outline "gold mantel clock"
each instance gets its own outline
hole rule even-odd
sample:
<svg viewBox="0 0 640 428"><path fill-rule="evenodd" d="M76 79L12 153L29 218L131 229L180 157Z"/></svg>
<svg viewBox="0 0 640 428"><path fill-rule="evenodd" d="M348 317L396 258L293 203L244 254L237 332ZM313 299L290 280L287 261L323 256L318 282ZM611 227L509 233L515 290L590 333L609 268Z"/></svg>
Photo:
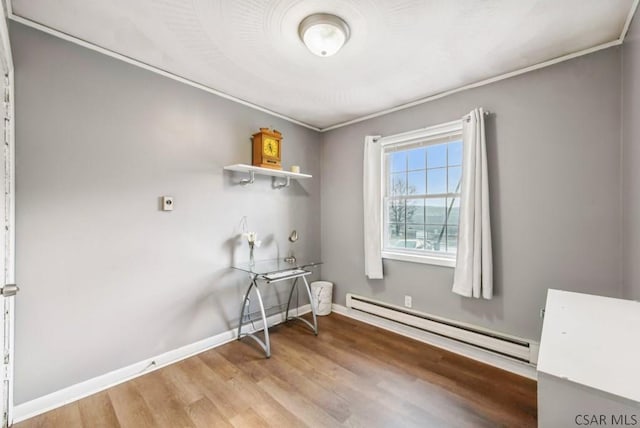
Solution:
<svg viewBox="0 0 640 428"><path fill-rule="evenodd" d="M281 146L282 134L276 130L271 130L268 128L260 128L260 132L253 134L253 140L252 163L255 166L281 170Z"/></svg>

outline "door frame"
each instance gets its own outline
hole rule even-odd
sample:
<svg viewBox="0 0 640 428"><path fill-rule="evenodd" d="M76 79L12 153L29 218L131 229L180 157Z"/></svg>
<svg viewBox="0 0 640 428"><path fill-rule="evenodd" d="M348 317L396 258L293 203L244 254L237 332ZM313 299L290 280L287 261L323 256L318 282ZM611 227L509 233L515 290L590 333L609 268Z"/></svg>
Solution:
<svg viewBox="0 0 640 428"><path fill-rule="evenodd" d="M5 0L0 0L0 53L1 89L2 101L0 105L0 121L3 125L0 131L2 138L2 163L4 195L0 204L3 208L1 214L3 223L0 227L0 235L2 243L2 257L0 257L0 270L3 282L0 286L15 283L15 138L14 107L14 71L9 34L7 12L7 4ZM2 312L0 323L2 341L0 353L0 364L2 368L0 375L2 378L0 396L0 415L3 427L11 426L13 419L13 406L14 326L14 298L0 296L0 305Z"/></svg>

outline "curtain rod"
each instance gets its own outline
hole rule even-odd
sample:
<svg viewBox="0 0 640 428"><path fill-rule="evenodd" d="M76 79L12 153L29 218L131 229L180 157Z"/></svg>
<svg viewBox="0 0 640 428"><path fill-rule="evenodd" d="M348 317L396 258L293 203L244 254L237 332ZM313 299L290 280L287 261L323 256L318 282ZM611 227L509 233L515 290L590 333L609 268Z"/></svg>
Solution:
<svg viewBox="0 0 640 428"><path fill-rule="evenodd" d="M463 119L466 119L467 122L470 121L470 114L466 114L468 115L463 116ZM493 113L489 111L484 111L483 113L485 117L490 115Z"/></svg>
<svg viewBox="0 0 640 428"><path fill-rule="evenodd" d="M490 111L485 110L483 113L485 117L490 115L493 113ZM470 114L466 114L468 115L463 116L461 120L466 119L467 119L468 122L470 119ZM372 140L374 141L375 142L376 142L380 140L384 136L378 136Z"/></svg>
<svg viewBox="0 0 640 428"><path fill-rule="evenodd" d="M484 111L483 114L484 112L484 116L488 116L492 114L492 112L490 111ZM468 115L462 116L465 117L469 117L470 114L466 114Z"/></svg>

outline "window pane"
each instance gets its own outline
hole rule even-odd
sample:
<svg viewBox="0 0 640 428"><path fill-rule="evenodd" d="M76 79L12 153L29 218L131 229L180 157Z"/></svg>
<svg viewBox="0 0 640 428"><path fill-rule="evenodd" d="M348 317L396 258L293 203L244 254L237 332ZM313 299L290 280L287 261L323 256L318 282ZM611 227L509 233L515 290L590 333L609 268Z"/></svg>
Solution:
<svg viewBox="0 0 640 428"><path fill-rule="evenodd" d="M408 173L408 180L407 195L421 194L422 195L426 193L426 169L421 171L413 171Z"/></svg>
<svg viewBox="0 0 640 428"><path fill-rule="evenodd" d="M447 208L448 212L447 225L459 225L459 217L460 203L459 198L447 198Z"/></svg>
<svg viewBox="0 0 640 428"><path fill-rule="evenodd" d="M445 251L445 238L446 240L445 231L445 225L427 225L425 229L426 229L426 238L425 249L433 251Z"/></svg>
<svg viewBox="0 0 640 428"><path fill-rule="evenodd" d="M427 170L427 194L441 194L446 193L446 168L438 168L440 169Z"/></svg>
<svg viewBox="0 0 640 428"><path fill-rule="evenodd" d="M405 200L393 200L388 203L387 217L386 220L389 223L405 223Z"/></svg>
<svg viewBox="0 0 640 428"><path fill-rule="evenodd" d="M462 168L460 167L448 167L448 193L460 193L460 186L459 188L461 178Z"/></svg>
<svg viewBox="0 0 640 428"><path fill-rule="evenodd" d="M456 255L460 212L460 193L464 144L460 136L454 136L452 141L422 146L417 144L403 147L399 145L384 152L385 185L383 226L384 232L384 247L390 250L401 249L418 254L432 251L450 255ZM450 194L455 197L446 197Z"/></svg>
<svg viewBox="0 0 640 428"><path fill-rule="evenodd" d="M438 145L427 146L427 168L445 167L447 164L447 144L436 144Z"/></svg>
<svg viewBox="0 0 640 428"><path fill-rule="evenodd" d="M406 173L399 173L397 174L390 174L389 194L393 196L404 195L406 194Z"/></svg>
<svg viewBox="0 0 640 428"><path fill-rule="evenodd" d="M457 251L458 230L458 226L448 226L447 229L447 252L452 253L456 253Z"/></svg>
<svg viewBox="0 0 640 428"><path fill-rule="evenodd" d="M407 150L408 162L408 170L413 170L426 169L426 148L425 147L408 151Z"/></svg>
<svg viewBox="0 0 640 428"><path fill-rule="evenodd" d="M405 239L404 237L405 225L400 223L393 224L388 224L388 238L387 247L394 248L405 248Z"/></svg>
<svg viewBox="0 0 640 428"><path fill-rule="evenodd" d="M426 199L426 223L435 224L444 224L446 216L445 198L435 198L433 199Z"/></svg>
<svg viewBox="0 0 640 428"><path fill-rule="evenodd" d="M458 165L462 165L462 141L453 142L448 144L448 166Z"/></svg>
<svg viewBox="0 0 640 428"><path fill-rule="evenodd" d="M423 249L424 245L425 229L424 231L425 225L409 225L409 223L406 227L406 248L417 249Z"/></svg>
<svg viewBox="0 0 640 428"><path fill-rule="evenodd" d="M388 155L390 159L391 172L397 172L406 171L407 159L406 152L393 152Z"/></svg>
<svg viewBox="0 0 640 428"><path fill-rule="evenodd" d="M414 224L424 224L425 215L424 210L425 212L425 203L423 199L417 200L406 200L406 222Z"/></svg>

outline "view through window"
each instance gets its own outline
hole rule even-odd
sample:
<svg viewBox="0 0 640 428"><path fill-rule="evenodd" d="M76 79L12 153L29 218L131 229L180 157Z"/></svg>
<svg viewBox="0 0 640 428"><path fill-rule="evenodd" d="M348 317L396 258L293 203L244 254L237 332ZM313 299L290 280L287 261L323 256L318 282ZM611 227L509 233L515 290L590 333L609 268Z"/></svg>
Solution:
<svg viewBox="0 0 640 428"><path fill-rule="evenodd" d="M423 255L433 255L439 257L455 257L457 248L461 178L462 174L462 144L461 135L449 135L444 143L440 140L407 145L385 147L384 156L385 185L383 198L384 204L384 217L383 246L385 251L397 251Z"/></svg>

